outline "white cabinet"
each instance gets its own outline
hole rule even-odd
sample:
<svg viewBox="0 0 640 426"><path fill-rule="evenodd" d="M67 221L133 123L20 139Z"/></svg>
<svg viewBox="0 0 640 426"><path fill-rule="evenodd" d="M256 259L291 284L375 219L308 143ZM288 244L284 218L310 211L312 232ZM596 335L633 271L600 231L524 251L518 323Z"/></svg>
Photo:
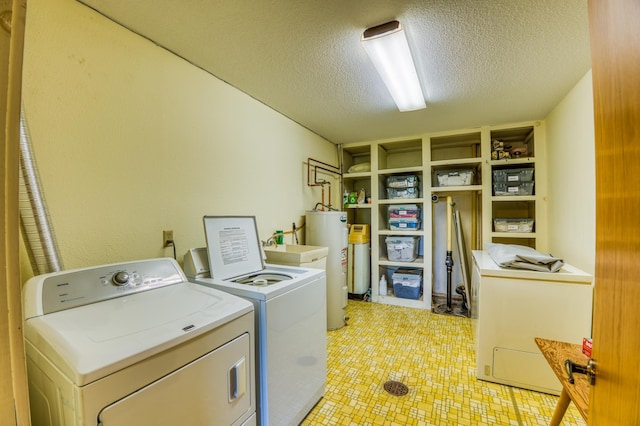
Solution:
<svg viewBox="0 0 640 426"><path fill-rule="evenodd" d="M550 393L559 394L562 387L536 345L533 338L539 337L578 344L582 343L582 337L591 337L593 289L591 275L566 264L560 271L553 273L500 268L485 251L473 251L474 263L471 296L474 335L476 347L477 375L479 379Z"/></svg>
<svg viewBox="0 0 640 426"><path fill-rule="evenodd" d="M471 250L482 248L485 242L509 242L544 249L546 245L545 232L546 209L544 205L546 182L544 174L544 122L526 122L502 126L492 126L422 135L418 137L393 139L345 144L340 148L343 177L343 191L357 192L363 189L370 198L370 203L349 203L344 206L349 223L369 224L371 231L371 266L372 300L376 302L431 309L433 292L443 294L444 247L442 241L444 223L442 209L445 204L433 202L451 197L460 211L467 252L467 259L471 259ZM494 195L493 171L504 170L510 171L517 168L534 168L535 186L531 195ZM392 287L392 273L398 268L408 268L421 271L423 279L423 291L419 299L395 297L392 291L380 296L378 284L382 275L387 274L388 287ZM421 210L421 225L419 229L389 229L389 208L403 204L416 204ZM400 236L414 236L418 238L419 255L412 262L400 262L389 258L386 238ZM390 194L387 187L388 178L417 175L419 183L414 194ZM506 233L494 230L493 219L517 219L522 217L534 219L533 232L515 232L509 227ZM516 154L507 159L491 160L493 140L500 141ZM393 196L411 195L416 198L397 198ZM461 283L456 275L455 287ZM472 174L471 180L466 179L468 173Z"/></svg>

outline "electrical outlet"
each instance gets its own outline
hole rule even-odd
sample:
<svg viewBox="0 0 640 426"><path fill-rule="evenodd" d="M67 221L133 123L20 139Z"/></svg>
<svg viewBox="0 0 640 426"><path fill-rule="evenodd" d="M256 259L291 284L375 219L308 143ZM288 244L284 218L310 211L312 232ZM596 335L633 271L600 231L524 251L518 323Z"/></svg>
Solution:
<svg viewBox="0 0 640 426"><path fill-rule="evenodd" d="M171 241L173 241L173 230L163 230L163 247L167 247L171 245L172 244L168 242Z"/></svg>

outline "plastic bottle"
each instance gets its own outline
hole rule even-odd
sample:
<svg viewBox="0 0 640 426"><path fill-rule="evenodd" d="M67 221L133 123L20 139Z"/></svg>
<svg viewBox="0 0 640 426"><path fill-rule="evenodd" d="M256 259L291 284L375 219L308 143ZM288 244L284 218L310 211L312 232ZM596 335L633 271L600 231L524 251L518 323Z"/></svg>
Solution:
<svg viewBox="0 0 640 426"><path fill-rule="evenodd" d="M379 287L379 295L383 296L387 295L387 283L386 276L384 275L382 275L380 280Z"/></svg>
<svg viewBox="0 0 640 426"><path fill-rule="evenodd" d="M345 189L343 196L343 206L346 207L349 203L349 192L346 190Z"/></svg>

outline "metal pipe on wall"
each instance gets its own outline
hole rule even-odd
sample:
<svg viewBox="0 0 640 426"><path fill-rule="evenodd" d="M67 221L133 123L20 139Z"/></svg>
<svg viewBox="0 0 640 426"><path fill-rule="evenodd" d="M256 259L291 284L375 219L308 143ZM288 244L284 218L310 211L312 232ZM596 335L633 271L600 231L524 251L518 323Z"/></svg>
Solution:
<svg viewBox="0 0 640 426"><path fill-rule="evenodd" d="M319 168L327 174L341 177L342 175L339 168L330 164L319 161L309 157L307 160L307 186L320 186L322 190L322 201L319 203L324 211L325 206L331 210L336 210L331 207L331 182L323 179L319 181L317 176ZM329 185L328 194L328 203L325 203L324 185ZM313 180L311 177L312 173L311 168L313 167Z"/></svg>
<svg viewBox="0 0 640 426"><path fill-rule="evenodd" d="M59 254L58 249L41 188L34 158L24 109L22 108L20 122L20 172L19 205L21 229L33 271L36 275L63 270L61 258Z"/></svg>

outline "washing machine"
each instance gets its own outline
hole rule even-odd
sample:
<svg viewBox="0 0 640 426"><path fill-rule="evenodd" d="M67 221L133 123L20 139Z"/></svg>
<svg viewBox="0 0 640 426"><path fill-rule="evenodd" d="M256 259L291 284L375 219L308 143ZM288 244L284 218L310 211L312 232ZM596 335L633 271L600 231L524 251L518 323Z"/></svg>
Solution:
<svg viewBox="0 0 640 426"><path fill-rule="evenodd" d="M252 302L255 310L255 326L257 331L256 350L258 354L256 373L258 404L258 424L277 426L298 425L324 394L327 371L326 315L326 274L324 270L264 264L254 216L204 216L204 223L207 248L187 252L196 256L195 260L185 258L185 265L195 264L194 268L189 267L189 271L201 271L195 275L188 272L193 282L233 294Z"/></svg>
<svg viewBox="0 0 640 426"><path fill-rule="evenodd" d="M188 282L178 264L172 259L165 258L113 264L46 274L29 279L23 290L24 328L32 425L84 426L89 425L113 426L144 425L255 425L257 421L255 389L254 314L253 305L242 298Z"/></svg>

